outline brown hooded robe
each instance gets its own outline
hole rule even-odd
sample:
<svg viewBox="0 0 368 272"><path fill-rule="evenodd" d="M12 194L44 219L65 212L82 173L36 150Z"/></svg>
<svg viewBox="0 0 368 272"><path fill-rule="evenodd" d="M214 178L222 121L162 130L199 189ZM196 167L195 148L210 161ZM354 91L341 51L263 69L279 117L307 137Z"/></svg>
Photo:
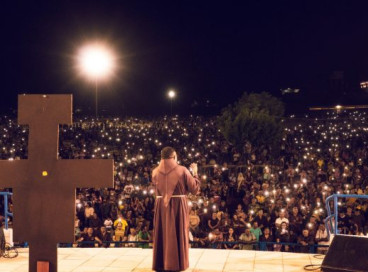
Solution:
<svg viewBox="0 0 368 272"><path fill-rule="evenodd" d="M177 197L189 194L187 193L198 194L200 187L200 181L192 176L190 172L184 167L179 165L172 159L162 159L158 167L153 170L152 177L152 181L156 188L156 196L163 196L156 198L154 213L153 266L153 270L168 270L181 271L189 268L189 210L187 197Z"/></svg>

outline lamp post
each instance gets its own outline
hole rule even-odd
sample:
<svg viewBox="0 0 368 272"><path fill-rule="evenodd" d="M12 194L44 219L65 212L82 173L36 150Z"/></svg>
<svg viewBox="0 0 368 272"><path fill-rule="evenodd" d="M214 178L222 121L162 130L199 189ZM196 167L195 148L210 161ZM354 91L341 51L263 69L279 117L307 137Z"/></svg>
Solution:
<svg viewBox="0 0 368 272"><path fill-rule="evenodd" d="M176 94L174 90L169 90L168 94L169 100L170 98L170 102L171 116L172 114L172 102L173 98L177 95Z"/></svg>
<svg viewBox="0 0 368 272"><path fill-rule="evenodd" d="M81 49L78 57L80 69L86 76L94 80L95 86L95 115L98 119L98 81L110 75L114 67L114 60L113 55L109 49L104 46L100 44L91 44L86 46Z"/></svg>

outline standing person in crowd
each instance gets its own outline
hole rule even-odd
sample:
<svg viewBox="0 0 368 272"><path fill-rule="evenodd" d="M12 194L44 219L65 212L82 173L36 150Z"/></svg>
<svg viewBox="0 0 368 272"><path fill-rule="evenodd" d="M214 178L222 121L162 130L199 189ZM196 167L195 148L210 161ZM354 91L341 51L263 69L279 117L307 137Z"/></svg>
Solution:
<svg viewBox="0 0 368 272"><path fill-rule="evenodd" d="M144 225L143 230L139 231L138 236L138 241L143 242L145 243L139 243L138 246L142 248L149 248L149 243L151 240L151 236L149 232L149 225L145 224L147 225Z"/></svg>
<svg viewBox="0 0 368 272"><path fill-rule="evenodd" d="M257 241L256 238L253 233L251 233L249 228L246 228L244 233L240 235L239 240L241 242L239 246L240 249L252 250L253 248L254 243Z"/></svg>
<svg viewBox="0 0 368 272"><path fill-rule="evenodd" d="M274 238L272 234L271 233L270 229L267 227L266 227L263 234L260 238L260 249L262 250L273 251L274 249L274 244L270 244L273 242L274 242Z"/></svg>
<svg viewBox="0 0 368 272"><path fill-rule="evenodd" d="M262 234L262 230L259 228L258 223L256 220L253 224L254 225L250 228L250 232L253 233L256 238L257 241L259 241L259 239Z"/></svg>
<svg viewBox="0 0 368 272"><path fill-rule="evenodd" d="M191 209L189 219L190 226L190 230L192 233L196 233L198 231L198 227L200 223L200 217L197 215L195 210L193 209Z"/></svg>
<svg viewBox="0 0 368 272"><path fill-rule="evenodd" d="M212 231L217 228L219 227L220 221L217 216L217 213L213 212L215 213L212 213L212 217L209 221L208 219L208 226L210 231Z"/></svg>
<svg viewBox="0 0 368 272"><path fill-rule="evenodd" d="M310 253L310 246L314 244L314 240L313 237L310 236L309 231L308 229L304 229L301 236L299 236L298 241L299 244L301 244L300 248L300 252L305 253Z"/></svg>
<svg viewBox="0 0 368 272"><path fill-rule="evenodd" d="M113 229L113 222L109 216L108 218L106 218L104 222L104 226L106 227L107 232L111 234Z"/></svg>
<svg viewBox="0 0 368 272"><path fill-rule="evenodd" d="M289 228L294 231L294 232L299 233L301 232L303 223L303 219L299 212L299 210L297 206L295 206L292 208L292 212L289 217L290 226Z"/></svg>
<svg viewBox="0 0 368 272"><path fill-rule="evenodd" d="M125 233L125 229L123 229L123 225L120 221L117 225L116 230L114 232L113 241L118 242L122 242L126 240Z"/></svg>
<svg viewBox="0 0 368 272"><path fill-rule="evenodd" d="M136 229L134 228L130 228L130 235L129 233L127 241L136 242L138 241L138 236L136 232ZM137 244L135 243L128 243L128 247L137 247Z"/></svg>
<svg viewBox="0 0 368 272"><path fill-rule="evenodd" d="M279 229L277 229L276 234L276 242L279 243L289 243L290 241L290 234L288 229L288 225L286 222L282 222ZM278 244L276 245L275 246L275 251L288 251L289 247L288 245L284 245Z"/></svg>
<svg viewBox="0 0 368 272"><path fill-rule="evenodd" d="M260 227L261 230L264 230L264 228L269 227L268 224L267 218L264 214L264 213L263 209L259 209L257 213L257 216L254 218L253 222L257 222L259 227Z"/></svg>
<svg viewBox="0 0 368 272"><path fill-rule="evenodd" d="M209 233L209 241L212 245L212 249L213 248L221 249L222 248L223 236L222 232L217 228L215 229Z"/></svg>
<svg viewBox="0 0 368 272"><path fill-rule="evenodd" d="M102 244L102 242L94 233L94 231L92 227L88 227L90 228L87 228L87 233L83 233L81 237L77 240L78 243L82 243L80 245L80 247L86 248L84 247L89 247L93 246L93 247L99 244Z"/></svg>
<svg viewBox="0 0 368 272"><path fill-rule="evenodd" d="M200 182L198 178L197 168L197 164L191 164L192 174L184 167L177 164L177 155L174 149L170 147L164 147L161 152L161 160L159 166L153 170L152 177L152 181L156 189L156 201L154 215L154 232L153 263L153 270L172 270L177 271L186 270L189 266L189 209L186 195L189 193L198 194L200 187Z"/></svg>
<svg viewBox="0 0 368 272"><path fill-rule="evenodd" d="M100 229L100 230L97 236L100 240L101 242L100 246L106 247L106 248L110 246L111 239L111 235L107 232L106 227L102 226Z"/></svg>
<svg viewBox="0 0 368 272"><path fill-rule="evenodd" d="M225 243L224 246L225 249L236 249L240 246L237 245L239 244L233 243L237 241L237 238L232 227L230 227L225 235L224 240L225 242L229 242L230 243Z"/></svg>
<svg viewBox="0 0 368 272"><path fill-rule="evenodd" d="M328 247L330 243L328 238L328 234L324 224L322 224L324 223L320 224L318 229L316 233L315 240L316 243L322 247L320 247L317 248L317 252L321 254L326 254L328 250Z"/></svg>
<svg viewBox="0 0 368 272"><path fill-rule="evenodd" d="M286 223L288 227L289 223L289 222L288 218L285 217L285 213L284 210L281 210L279 214L279 217L275 220L275 224L277 228L281 228L280 227L282 223Z"/></svg>
<svg viewBox="0 0 368 272"><path fill-rule="evenodd" d="M100 226L101 226L101 222L96 213L92 213L94 214L90 217L89 217L88 221L87 226L93 228L95 232L96 231L97 231Z"/></svg>
<svg viewBox="0 0 368 272"><path fill-rule="evenodd" d="M118 217L114 222L113 226L116 228L119 223L122 225L122 228L124 232L128 226L128 225L127 221L126 221L121 213L119 213Z"/></svg>
<svg viewBox="0 0 368 272"><path fill-rule="evenodd" d="M90 202L87 202L87 203L84 210L85 214L85 219L88 220L88 219L92 218L92 217L95 212L95 211Z"/></svg>

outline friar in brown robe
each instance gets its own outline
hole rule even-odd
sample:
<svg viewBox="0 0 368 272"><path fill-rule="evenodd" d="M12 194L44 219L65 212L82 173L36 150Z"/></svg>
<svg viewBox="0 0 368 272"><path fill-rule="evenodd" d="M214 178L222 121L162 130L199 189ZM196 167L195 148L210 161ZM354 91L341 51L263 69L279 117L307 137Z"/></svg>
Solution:
<svg viewBox="0 0 368 272"><path fill-rule="evenodd" d="M176 153L174 149L170 147L164 147L161 152L161 160L159 166L153 170L152 177L152 182L156 189L156 199L154 211L153 266L153 270L160 271L181 271L186 270L189 266L189 210L187 196L188 193L197 194L200 188L200 182L197 175L197 164L191 164L193 176L186 167L178 165Z"/></svg>

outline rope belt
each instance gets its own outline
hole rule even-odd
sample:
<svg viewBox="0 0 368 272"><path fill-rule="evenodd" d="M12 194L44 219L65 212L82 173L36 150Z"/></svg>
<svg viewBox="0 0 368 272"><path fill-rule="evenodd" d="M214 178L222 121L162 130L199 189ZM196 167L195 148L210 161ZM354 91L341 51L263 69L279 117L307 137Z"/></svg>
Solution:
<svg viewBox="0 0 368 272"><path fill-rule="evenodd" d="M182 197L186 197L186 195L173 195L170 197L174 197L178 198ZM163 196L156 196L156 198L163 198Z"/></svg>

